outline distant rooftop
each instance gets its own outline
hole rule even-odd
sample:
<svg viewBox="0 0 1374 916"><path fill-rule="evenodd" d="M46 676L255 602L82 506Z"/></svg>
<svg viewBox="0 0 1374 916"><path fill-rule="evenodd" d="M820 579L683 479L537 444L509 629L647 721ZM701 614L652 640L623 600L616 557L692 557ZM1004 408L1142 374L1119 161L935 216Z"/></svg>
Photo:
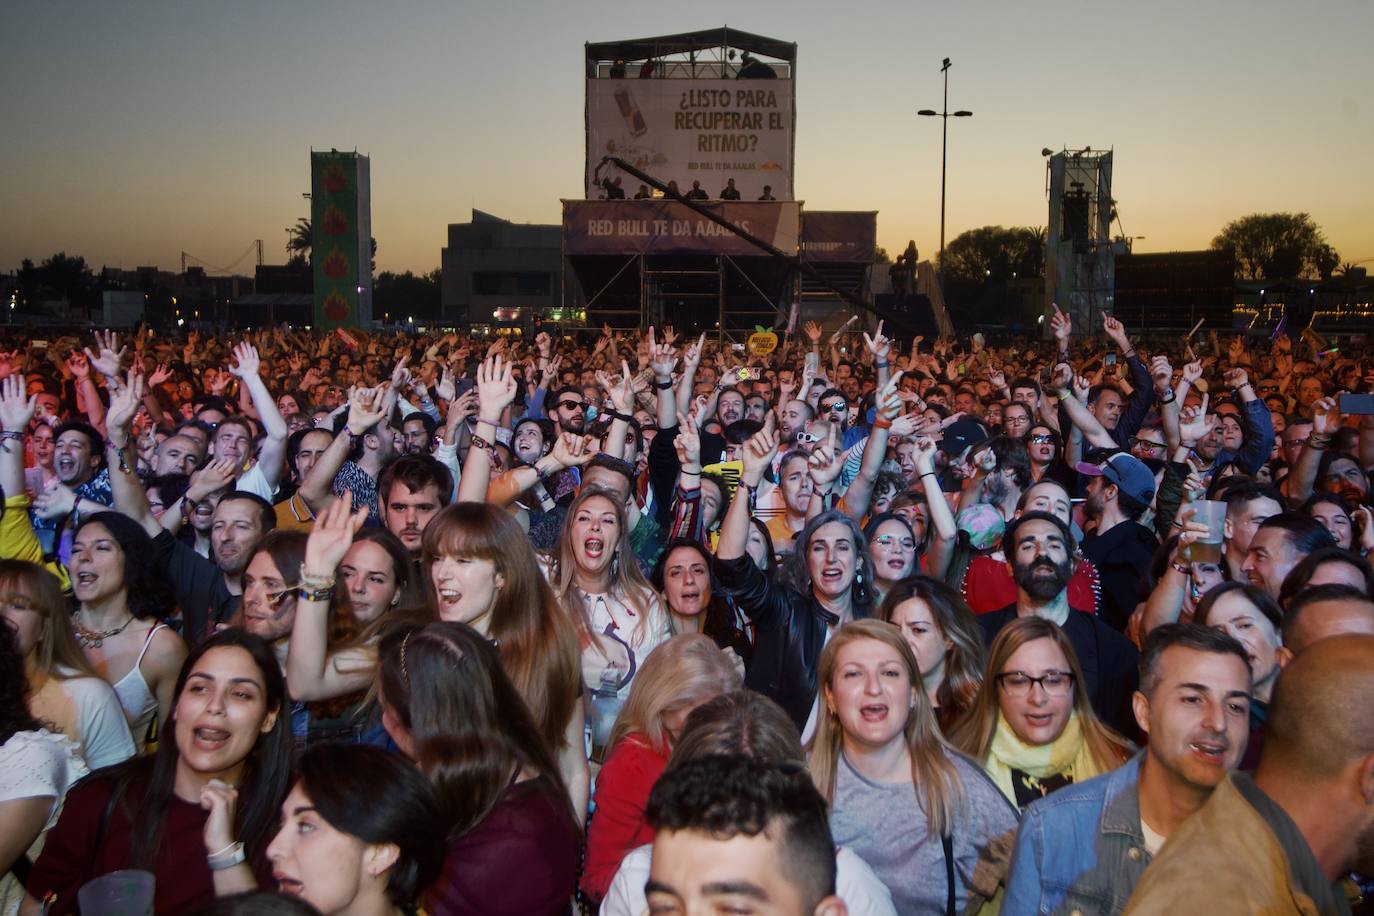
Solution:
<svg viewBox="0 0 1374 916"><path fill-rule="evenodd" d="M714 29L662 36L586 44L587 76L594 78L606 76L612 62L621 61L628 65L654 59L669 65L683 63L721 63L730 59L729 52L736 51L784 62L789 66L774 68L781 71L779 75L790 75L791 66L796 62L797 44L724 27ZM656 75L663 76L691 76L674 66Z"/></svg>

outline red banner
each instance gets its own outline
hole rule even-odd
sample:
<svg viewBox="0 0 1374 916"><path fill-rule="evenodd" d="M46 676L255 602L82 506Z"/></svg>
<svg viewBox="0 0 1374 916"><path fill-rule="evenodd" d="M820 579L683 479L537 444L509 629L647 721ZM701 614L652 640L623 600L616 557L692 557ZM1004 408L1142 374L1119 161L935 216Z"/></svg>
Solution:
<svg viewBox="0 0 1374 916"><path fill-rule="evenodd" d="M565 254L572 255L701 254L741 256L761 256L765 252L716 223L677 202L660 199L618 201L563 200L563 229ZM706 202L703 206L787 254L795 255L798 249L800 204L792 201Z"/></svg>

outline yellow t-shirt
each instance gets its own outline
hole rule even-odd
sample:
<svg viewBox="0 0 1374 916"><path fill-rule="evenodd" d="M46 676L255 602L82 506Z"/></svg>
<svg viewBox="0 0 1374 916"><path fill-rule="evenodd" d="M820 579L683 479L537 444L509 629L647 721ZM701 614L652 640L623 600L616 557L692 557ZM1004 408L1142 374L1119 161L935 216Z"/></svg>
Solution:
<svg viewBox="0 0 1374 916"><path fill-rule="evenodd" d="M33 530L28 511L30 501L27 495L12 495L5 498L3 515L0 519L0 558L28 561L42 566L57 577L64 592L70 591L70 582L67 571L63 565L44 556L40 542Z"/></svg>

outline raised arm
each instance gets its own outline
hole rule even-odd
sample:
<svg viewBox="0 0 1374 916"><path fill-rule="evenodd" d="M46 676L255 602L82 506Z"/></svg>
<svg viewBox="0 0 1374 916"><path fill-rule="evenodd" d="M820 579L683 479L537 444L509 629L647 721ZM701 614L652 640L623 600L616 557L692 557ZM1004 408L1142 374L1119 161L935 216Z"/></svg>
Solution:
<svg viewBox="0 0 1374 916"><path fill-rule="evenodd" d="M716 556L722 560L732 560L745 555L747 549L749 521L751 510L751 494L757 489L779 448L779 435L774 431L766 429L754 435L745 445L743 456L743 469L740 482L741 490L737 490L722 525Z"/></svg>
<svg viewBox="0 0 1374 916"><path fill-rule="evenodd" d="M902 416L902 400L895 390L903 374L899 372L881 385L876 399L879 406L878 413L867 441L858 473L845 491L841 507L845 513L860 521L866 513L876 479L886 455L888 445L895 424L902 422L901 434L909 432L905 427L911 423L907 418Z"/></svg>
<svg viewBox="0 0 1374 916"><path fill-rule="evenodd" d="M298 493L312 511L318 514L333 500L333 482L352 449L353 442L379 423L383 415L386 383L377 388L354 388L349 391L346 425L335 436L329 447L320 456L301 484Z"/></svg>
<svg viewBox="0 0 1374 916"><path fill-rule="evenodd" d="M72 353L67 362L67 367L74 377L76 391L80 403L91 425L101 432L105 434L105 418L106 410L92 377L88 357L83 354Z"/></svg>
<svg viewBox="0 0 1374 916"><path fill-rule="evenodd" d="M364 651L328 656L328 623L332 593L335 587L338 565L347 553L357 532L368 519L367 506L353 512L351 492L346 492L318 515L307 541L301 571L301 586L296 605L296 616L285 666L288 686L293 700L308 701L338 697L366 688L373 681L375 661Z"/></svg>
<svg viewBox="0 0 1374 916"><path fill-rule="evenodd" d="M930 525L934 528L936 537L932 542L928 555L928 574L938 578L943 578L952 558L957 536L955 518L939 482L934 466L936 443L928 437L920 437L915 442L914 460L921 484L927 500Z"/></svg>
<svg viewBox="0 0 1374 916"><path fill-rule="evenodd" d="M862 335L868 351L872 354L877 375L877 387L881 390L886 386L890 375L890 365L891 341L883 335L883 321L880 319L874 335L870 337L866 332Z"/></svg>
<svg viewBox="0 0 1374 916"><path fill-rule="evenodd" d="M259 375L260 361L257 349L245 340L235 347L233 353L236 362L228 370L240 379L243 386L247 388L260 417L265 436L259 455L259 465L269 487L275 491L280 481L284 467L288 427L277 408L274 400Z"/></svg>
<svg viewBox="0 0 1374 916"><path fill-rule="evenodd" d="M1061 403L1074 426L1081 431L1084 438L1095 447L1104 448L1117 448L1117 442L1079 398L1079 391L1086 393L1086 380L1079 377L1075 378L1067 363L1060 363L1056 368L1052 384L1060 399Z"/></svg>
<svg viewBox="0 0 1374 916"><path fill-rule="evenodd" d="M631 374L627 362L622 361L622 373L617 379L598 369L594 375L602 389L607 392L612 408L609 412L612 419L602 446L602 451L611 457L623 458L626 446L626 437L630 428L629 423L633 419L634 399Z"/></svg>
<svg viewBox="0 0 1374 916"><path fill-rule="evenodd" d="M483 454L473 455L471 449L465 459L456 501L484 502L492 470L490 455L504 411L513 401L517 390L511 366L500 353L496 353L486 358L477 370L478 416L472 447L480 450Z"/></svg>
<svg viewBox="0 0 1374 916"><path fill-rule="evenodd" d="M1283 480L1283 491L1290 504L1296 506L1312 495L1321 458L1330 443L1333 434L1340 427L1335 398L1323 397L1312 404L1312 431L1288 477Z"/></svg>
<svg viewBox="0 0 1374 916"><path fill-rule="evenodd" d="M36 408L37 396L26 397L25 377L21 374L10 374L0 381L0 435L0 487L5 497L20 496L25 493L24 468L25 438L26 430Z"/></svg>

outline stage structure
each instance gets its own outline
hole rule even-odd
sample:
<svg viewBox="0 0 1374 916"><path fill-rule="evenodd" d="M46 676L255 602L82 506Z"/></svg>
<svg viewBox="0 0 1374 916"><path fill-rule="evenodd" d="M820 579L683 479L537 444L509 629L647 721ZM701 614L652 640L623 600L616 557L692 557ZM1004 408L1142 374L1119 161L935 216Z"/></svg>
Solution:
<svg viewBox="0 0 1374 916"><path fill-rule="evenodd" d="M876 246L876 212L806 212L793 187L796 44L725 28L676 35L586 45L586 200L563 200L565 305L585 310L587 325L629 328L667 323L690 333L712 330L739 342L759 325L782 328L796 302L804 316L822 318L865 299Z"/></svg>
<svg viewBox="0 0 1374 916"><path fill-rule="evenodd" d="M370 159L355 152L311 151L312 192L311 196L314 323L317 328L356 327L372 318L372 293L370 211Z"/></svg>
<svg viewBox="0 0 1374 916"><path fill-rule="evenodd" d="M1092 333L1102 327L1102 312L1112 313L1114 303L1114 251L1110 228L1116 217L1111 191L1113 152L1085 148L1049 154L1046 184L1049 203L1049 217L1046 246L1046 290L1044 334L1050 334L1049 316L1055 303L1071 317L1076 333Z"/></svg>

